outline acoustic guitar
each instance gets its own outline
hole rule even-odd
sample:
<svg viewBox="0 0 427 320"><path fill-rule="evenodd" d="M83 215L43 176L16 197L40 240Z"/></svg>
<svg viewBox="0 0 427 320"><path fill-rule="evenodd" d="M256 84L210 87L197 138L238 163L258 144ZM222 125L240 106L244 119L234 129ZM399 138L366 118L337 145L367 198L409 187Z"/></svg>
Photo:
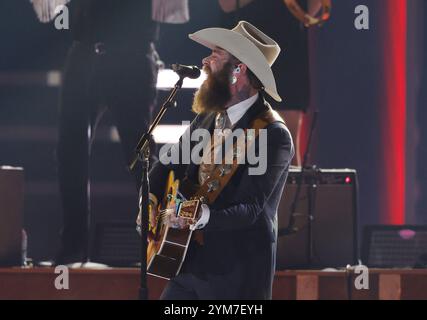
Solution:
<svg viewBox="0 0 427 320"><path fill-rule="evenodd" d="M193 199L187 200L178 197L179 181L175 179L174 171L170 171L168 176L163 200L156 209L150 207L149 214L148 246L147 249L147 273L159 277L169 280L178 274L184 261L189 246L193 231L189 225L195 224L199 215L199 211L202 203L200 199ZM169 215L180 217L182 221L188 222L185 227L171 226L169 222Z"/></svg>

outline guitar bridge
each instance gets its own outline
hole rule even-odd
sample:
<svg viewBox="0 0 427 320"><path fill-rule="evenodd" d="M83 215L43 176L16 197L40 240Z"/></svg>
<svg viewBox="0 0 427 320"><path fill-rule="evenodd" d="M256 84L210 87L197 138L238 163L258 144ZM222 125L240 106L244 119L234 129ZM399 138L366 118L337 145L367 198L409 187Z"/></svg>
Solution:
<svg viewBox="0 0 427 320"><path fill-rule="evenodd" d="M189 200L182 202L182 203L179 209L178 216L186 219L195 220L197 217L200 206L200 200Z"/></svg>

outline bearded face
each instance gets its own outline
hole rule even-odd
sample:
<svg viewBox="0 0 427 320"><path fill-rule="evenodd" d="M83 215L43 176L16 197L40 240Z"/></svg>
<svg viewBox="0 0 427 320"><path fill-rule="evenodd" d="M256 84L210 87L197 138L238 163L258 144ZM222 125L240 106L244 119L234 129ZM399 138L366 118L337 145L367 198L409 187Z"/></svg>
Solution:
<svg viewBox="0 0 427 320"><path fill-rule="evenodd" d="M207 79L202 84L198 91L196 91L192 107L192 110L197 113L218 112L225 110L225 107L231 98L230 83L230 77L233 66L231 62L227 62L222 69L213 73L209 66L205 65L203 68L207 75Z"/></svg>

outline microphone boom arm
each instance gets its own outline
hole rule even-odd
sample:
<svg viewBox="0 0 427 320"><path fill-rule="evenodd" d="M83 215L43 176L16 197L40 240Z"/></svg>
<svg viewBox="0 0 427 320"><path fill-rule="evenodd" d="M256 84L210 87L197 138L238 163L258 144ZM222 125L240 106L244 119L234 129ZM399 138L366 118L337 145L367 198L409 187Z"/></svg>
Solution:
<svg viewBox="0 0 427 320"><path fill-rule="evenodd" d="M132 172L137 162L142 158L145 151L149 144L150 138L151 140L152 133L162 119L168 108L176 106L175 98L177 93L181 88L183 83L184 77L181 76L170 93L168 97L162 106L161 109L154 120L149 129L140 139L135 149L135 155L129 167Z"/></svg>

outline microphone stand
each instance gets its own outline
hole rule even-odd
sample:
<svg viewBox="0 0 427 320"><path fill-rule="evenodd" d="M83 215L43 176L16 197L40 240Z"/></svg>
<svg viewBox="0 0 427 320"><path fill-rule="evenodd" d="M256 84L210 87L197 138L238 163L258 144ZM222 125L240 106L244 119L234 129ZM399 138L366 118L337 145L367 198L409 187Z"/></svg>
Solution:
<svg viewBox="0 0 427 320"><path fill-rule="evenodd" d="M152 134L153 132L168 109L176 106L175 98L178 91L182 87L184 76L181 76L170 93L150 127L148 131L142 135L135 149L135 155L129 167L130 171L134 169L139 160L142 164L142 171L141 186L139 195L139 199L143 199L138 203L141 213L141 250L140 283L139 296L140 300L148 300L147 273L147 243L149 219L149 179L148 172L149 168L150 146L150 142L152 139Z"/></svg>
<svg viewBox="0 0 427 320"><path fill-rule="evenodd" d="M291 213L289 218L289 222L287 227L283 228L278 231L278 235L279 237L295 233L301 229L296 223L295 217L300 214L296 212L298 202L302 187L303 182L308 172L317 172L318 170L316 166L314 165L308 168L307 165L311 147L313 133L316 126L318 111L315 111L314 114L312 124L311 124L309 136L306 149L304 156L299 179L296 192L290 209ZM312 230L311 227L311 221L313 217L312 213L314 209L314 204L311 200L312 196L313 195L309 194L309 206L308 210L309 232L309 244L312 237L310 234ZM310 193L314 193L314 191L317 186L315 182L316 179L312 179ZM310 252L312 252L312 247L310 243Z"/></svg>

